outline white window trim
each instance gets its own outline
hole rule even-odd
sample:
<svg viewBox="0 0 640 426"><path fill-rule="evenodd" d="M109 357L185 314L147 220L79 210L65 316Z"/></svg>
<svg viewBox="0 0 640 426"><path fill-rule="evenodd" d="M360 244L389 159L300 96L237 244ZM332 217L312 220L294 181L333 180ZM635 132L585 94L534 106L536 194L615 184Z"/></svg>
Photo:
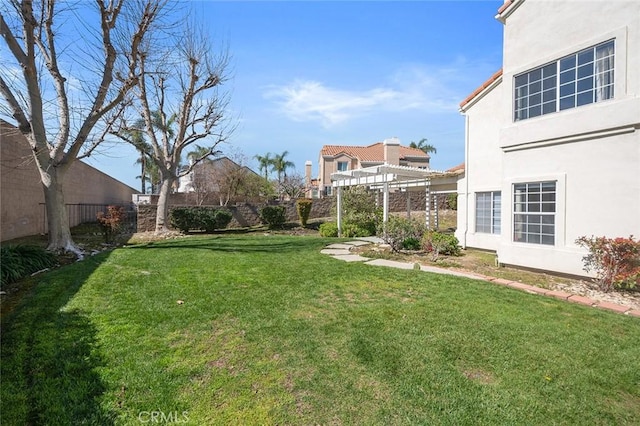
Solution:
<svg viewBox="0 0 640 426"><path fill-rule="evenodd" d="M628 36L629 28L625 26L595 36L591 38L584 40L580 43L555 51L543 57L538 58L535 62L529 62L522 66L517 67L507 75L503 75L503 79L511 78L512 83L511 90L511 107L510 112L512 125L516 125L533 120L543 119L549 117L577 109L572 108L552 114L542 115L524 120L514 120L515 102L515 97L513 95L515 88L515 76L522 74L551 62L558 61L562 58L595 45L599 44L611 39L615 39L614 96L610 101L613 102L624 99L628 96L627 89L628 45Z"/></svg>
<svg viewBox="0 0 640 426"><path fill-rule="evenodd" d="M501 225L503 238L503 242L507 241L511 245L529 248L537 248L545 250L552 250L567 246L566 245L566 174L550 174L522 177L518 177L505 182L507 186L503 188L502 197L502 221ZM515 201L514 188L514 184L542 182L555 181L556 183L555 228L554 245L537 244L522 242L516 242L513 238L515 230L513 205ZM508 210L504 208L506 200L505 193L506 189L508 192L508 197L509 205ZM509 233L503 232L509 227ZM503 221L508 217L508 222Z"/></svg>
<svg viewBox="0 0 640 426"><path fill-rule="evenodd" d="M473 194L474 203L473 206L473 233L475 234L499 236L502 234L503 226L503 222L502 220L504 205L503 197L501 189L495 189L493 190L475 191ZM491 196L491 204L490 208L491 216L491 220L490 224L491 232L485 232L477 230L478 226L477 219L477 208L478 194L485 194L490 192ZM495 232L494 227L494 201L495 193L500 193L501 195L499 218L500 222L500 232Z"/></svg>

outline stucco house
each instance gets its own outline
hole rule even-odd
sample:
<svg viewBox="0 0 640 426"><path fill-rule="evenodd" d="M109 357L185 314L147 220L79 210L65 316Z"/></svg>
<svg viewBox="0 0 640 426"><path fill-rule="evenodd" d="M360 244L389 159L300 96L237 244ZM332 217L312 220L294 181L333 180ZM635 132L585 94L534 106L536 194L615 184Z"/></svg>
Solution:
<svg viewBox="0 0 640 426"><path fill-rule="evenodd" d="M366 146L324 145L320 151L319 162L319 171L318 192L324 195L331 195L331 173L342 172L386 164L413 167L429 170L430 156L419 149L401 145L399 139L394 137Z"/></svg>
<svg viewBox="0 0 640 426"><path fill-rule="evenodd" d="M458 225L456 235L464 246L495 250L501 263L585 276L582 261L585 251L574 243L579 236L627 237L640 235L640 1L615 2L507 0L495 17L504 24L503 67L461 103L460 110L466 117L465 175L458 183Z"/></svg>

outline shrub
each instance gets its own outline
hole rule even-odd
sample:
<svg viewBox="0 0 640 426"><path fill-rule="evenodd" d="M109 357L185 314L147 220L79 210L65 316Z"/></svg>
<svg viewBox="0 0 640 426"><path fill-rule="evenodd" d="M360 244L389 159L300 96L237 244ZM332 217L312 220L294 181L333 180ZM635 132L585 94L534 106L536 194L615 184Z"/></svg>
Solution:
<svg viewBox="0 0 640 426"><path fill-rule="evenodd" d="M370 230L355 223L345 223L342 227L341 237L365 237L373 235Z"/></svg>
<svg viewBox="0 0 640 426"><path fill-rule="evenodd" d="M410 237L405 239L402 243L402 249L407 250L420 250L421 248L421 241L419 238L411 237Z"/></svg>
<svg viewBox="0 0 640 426"><path fill-rule="evenodd" d="M2 286L16 281L35 272L54 266L57 262L55 255L40 247L27 245L18 245L14 246L4 246L0 248L0 270L1 280L0 282Z"/></svg>
<svg viewBox="0 0 640 426"><path fill-rule="evenodd" d="M302 227L306 227L311 212L312 206L312 199L305 198L296 200L296 208L300 222Z"/></svg>
<svg viewBox="0 0 640 426"><path fill-rule="evenodd" d="M353 232L359 234L350 236L368 236L375 235L378 225L382 220L382 209L376 206L375 194L370 192L363 186L356 186L358 187L345 188L342 193L342 210L343 235L345 229L349 232Z"/></svg>
<svg viewBox="0 0 640 426"><path fill-rule="evenodd" d="M112 242L114 237L120 233L123 220L125 217L125 210L122 206L109 205L107 208L107 214L101 211L97 213L97 219L103 230L103 233L106 243Z"/></svg>
<svg viewBox="0 0 640 426"><path fill-rule="evenodd" d="M405 248L405 240L407 244L412 245L411 240L415 240L419 241L426 230L425 224L416 219L409 219L395 216L391 216L386 224L382 225L383 231L383 239L385 243L389 244L393 251L398 251Z"/></svg>
<svg viewBox="0 0 640 426"><path fill-rule="evenodd" d="M261 220L268 225L270 229L278 228L282 228L286 221L286 217L285 213L286 211L284 206L266 206L261 209L260 214Z"/></svg>
<svg viewBox="0 0 640 426"><path fill-rule="evenodd" d="M440 254L452 256L459 256L461 253L458 239L452 234L441 233L436 231L429 231L424 234L421 241L423 250L432 253L433 260L437 260Z"/></svg>
<svg viewBox="0 0 640 426"><path fill-rule="evenodd" d="M172 226L184 233L194 230L209 232L227 227L232 219L232 214L228 210L209 207L193 206L195 207L177 207L172 210L170 214L170 222Z"/></svg>
<svg viewBox="0 0 640 426"><path fill-rule="evenodd" d="M451 193L447 195L446 203L448 208L452 210L457 211L457 207L458 195L457 193Z"/></svg>
<svg viewBox="0 0 640 426"><path fill-rule="evenodd" d="M575 243L589 250L589 254L583 257L584 268L586 272L594 271L599 288L604 291L611 291L614 287L625 288L633 288L640 283L640 240L636 241L632 235L628 238L618 238L612 239L604 237L579 237Z"/></svg>
<svg viewBox="0 0 640 426"><path fill-rule="evenodd" d="M319 228L319 232L322 237L337 237L338 235L338 228L336 223L334 222L325 222L327 223L322 223Z"/></svg>

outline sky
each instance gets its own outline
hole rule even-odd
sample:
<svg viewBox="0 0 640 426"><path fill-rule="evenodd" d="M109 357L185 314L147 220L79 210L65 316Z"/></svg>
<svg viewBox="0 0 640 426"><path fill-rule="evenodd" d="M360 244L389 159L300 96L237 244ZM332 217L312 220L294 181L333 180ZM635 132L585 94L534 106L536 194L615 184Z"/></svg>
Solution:
<svg viewBox="0 0 640 426"><path fill-rule="evenodd" d="M192 1L194 15L202 19L215 44L227 44L231 58L231 79L222 87L230 93L228 116L237 124L227 143L220 148L224 154L242 153L251 169L258 170L256 155L288 153L286 159L295 163L295 173L304 174L304 164L309 159L313 165L313 176L317 178L319 153L323 145L369 145L391 137L398 137L403 145L426 138L437 150L431 161L432 169L443 170L464 162L464 118L458 110L460 102L502 66L502 24L494 18L503 1L453 1L275 1ZM87 160L89 164L135 188L140 188L139 169L135 164L136 153L129 147L117 146Z"/></svg>

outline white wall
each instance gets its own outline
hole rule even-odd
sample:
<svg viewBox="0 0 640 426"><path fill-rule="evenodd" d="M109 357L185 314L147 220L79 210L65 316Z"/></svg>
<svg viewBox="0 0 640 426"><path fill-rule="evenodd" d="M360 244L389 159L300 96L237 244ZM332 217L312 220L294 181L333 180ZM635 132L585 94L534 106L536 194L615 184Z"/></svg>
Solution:
<svg viewBox="0 0 640 426"><path fill-rule="evenodd" d="M456 236L463 246L476 247L493 250L497 250L500 242L500 235L475 232L475 194L479 192L500 191L502 187L503 165L503 152L500 147L499 132L503 124L500 113L503 109L505 96L502 83L498 80L495 87L489 91L482 97L467 111L467 133L468 141L466 145L465 164L465 178L458 183L458 223Z"/></svg>
<svg viewBox="0 0 640 426"><path fill-rule="evenodd" d="M552 1L526 0L507 19L505 24L503 82L490 93L501 98L498 102L488 95L467 110L469 154L468 163L469 194L496 186L502 188L502 234L497 242L473 235L473 221L467 223L467 242L468 246L497 250L500 262L567 273L584 275L581 258L586 252L575 245L576 238L585 235L616 237L640 236L640 2ZM515 75L615 37L615 93L613 99L513 123L513 79ZM557 180L556 237L554 246L513 243L512 208L512 184L519 182L536 182L545 180ZM468 198L469 217L473 218L473 196ZM498 153L490 137L495 126ZM488 153L495 155L490 162L485 158ZM459 190L464 186L466 182L460 181Z"/></svg>

